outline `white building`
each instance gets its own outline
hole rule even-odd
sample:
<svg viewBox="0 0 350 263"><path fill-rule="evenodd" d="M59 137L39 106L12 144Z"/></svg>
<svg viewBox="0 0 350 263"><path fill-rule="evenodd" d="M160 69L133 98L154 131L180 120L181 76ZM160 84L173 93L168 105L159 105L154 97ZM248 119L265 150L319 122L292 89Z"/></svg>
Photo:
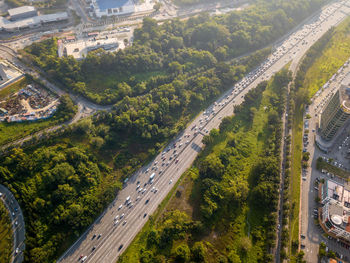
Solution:
<svg viewBox="0 0 350 263"><path fill-rule="evenodd" d="M55 22L63 21L68 19L68 15L67 12L61 12L59 13L58 13L43 15L36 16L20 20L15 21L11 21L7 20L4 18L0 18L0 31L3 30L9 32L13 32L21 30L28 28L34 28L48 23Z"/></svg>
<svg viewBox="0 0 350 263"><path fill-rule="evenodd" d="M321 221L322 224L329 234L331 234L346 241L350 242L350 189L343 185L332 180L326 180L320 189L320 193L323 206L322 208Z"/></svg>
<svg viewBox="0 0 350 263"><path fill-rule="evenodd" d="M27 18L35 16L37 16L37 10L32 6L20 6L22 7L12 8L14 9L9 9L8 12L10 16L10 20L15 20Z"/></svg>

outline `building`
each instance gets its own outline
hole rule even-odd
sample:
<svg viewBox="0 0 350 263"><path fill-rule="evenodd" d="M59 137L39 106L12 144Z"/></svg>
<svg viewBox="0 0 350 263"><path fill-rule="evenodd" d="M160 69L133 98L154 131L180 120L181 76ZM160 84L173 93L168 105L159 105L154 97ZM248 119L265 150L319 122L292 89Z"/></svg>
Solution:
<svg viewBox="0 0 350 263"><path fill-rule="evenodd" d="M92 0L90 6L96 16L96 17L100 18L104 16L110 16L125 15L130 14L135 12L135 6L133 0Z"/></svg>
<svg viewBox="0 0 350 263"><path fill-rule="evenodd" d="M3 68L3 66L0 62L0 84L6 82L8 79L8 77Z"/></svg>
<svg viewBox="0 0 350 263"><path fill-rule="evenodd" d="M328 234L347 242L350 242L350 191L349 187L341 184L332 180L326 180L324 184L320 184L319 193L321 201L323 205L321 213L321 221L322 227L326 230Z"/></svg>
<svg viewBox="0 0 350 263"><path fill-rule="evenodd" d="M58 22L68 20L68 13L66 12L60 12L58 13L35 16L28 18L23 19L14 21L10 21L3 18L1 19L0 17L0 31L3 30L9 32L14 32L25 29L30 28L34 28L39 27L46 24L54 22Z"/></svg>
<svg viewBox="0 0 350 263"><path fill-rule="evenodd" d="M350 117L350 85L348 84L342 83L341 86L335 94L331 98L328 103L325 107L321 114L320 121L320 134L323 140L328 141L332 140L340 129Z"/></svg>
<svg viewBox="0 0 350 263"><path fill-rule="evenodd" d="M32 6L20 6L22 7L12 8L14 9L9 9L8 12L10 16L10 20L14 21L15 20L23 19L32 17L37 16L37 10Z"/></svg>

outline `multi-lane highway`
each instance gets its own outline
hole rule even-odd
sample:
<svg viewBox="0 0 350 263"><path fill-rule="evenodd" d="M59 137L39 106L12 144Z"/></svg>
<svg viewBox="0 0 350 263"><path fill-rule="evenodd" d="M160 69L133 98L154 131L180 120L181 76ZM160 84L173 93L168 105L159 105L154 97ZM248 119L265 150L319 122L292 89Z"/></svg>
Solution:
<svg viewBox="0 0 350 263"><path fill-rule="evenodd" d="M25 248L25 226L23 214L21 209L18 203L11 192L4 186L0 184L0 198L4 203L9 212L13 230L13 245L12 258L11 263L19 263L23 261L23 252Z"/></svg>
<svg viewBox="0 0 350 263"><path fill-rule="evenodd" d="M192 163L203 146L202 141L203 135L207 134L212 128L218 128L222 118L233 114L233 106L242 103L244 96L250 89L255 88L258 83L269 78L286 65L289 61L293 60L292 67L296 67L298 62L308 48L330 28L343 19L349 10L347 1L335 1L296 32L290 35L262 65L245 77L204 112L197 117L162 153L158 155L152 163L136 172L129 180L113 202L85 233L72 246L58 261L63 262L73 262L80 259L86 262L115 262L119 256L129 244L148 219L149 215L153 213L181 175ZM154 173L154 180L150 183L150 176Z"/></svg>

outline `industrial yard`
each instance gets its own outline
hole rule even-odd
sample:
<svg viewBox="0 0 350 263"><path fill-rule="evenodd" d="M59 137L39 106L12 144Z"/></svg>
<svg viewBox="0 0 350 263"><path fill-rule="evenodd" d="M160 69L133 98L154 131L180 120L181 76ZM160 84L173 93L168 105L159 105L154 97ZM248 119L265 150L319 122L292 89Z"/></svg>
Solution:
<svg viewBox="0 0 350 263"><path fill-rule="evenodd" d="M0 121L12 122L16 122L33 121L50 118L56 111L58 106L59 102L58 98L54 96L44 89L40 87L36 84L32 83L23 87L16 92L8 95L4 98L0 98Z"/></svg>

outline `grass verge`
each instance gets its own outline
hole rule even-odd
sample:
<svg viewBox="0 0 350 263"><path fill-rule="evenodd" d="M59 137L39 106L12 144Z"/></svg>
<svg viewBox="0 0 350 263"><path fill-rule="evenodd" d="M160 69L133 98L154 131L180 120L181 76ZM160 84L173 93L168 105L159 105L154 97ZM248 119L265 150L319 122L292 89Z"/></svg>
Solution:
<svg viewBox="0 0 350 263"><path fill-rule="evenodd" d="M11 257L13 240L12 239L12 228L8 211L2 201L0 201L0 262L6 263L10 262Z"/></svg>

